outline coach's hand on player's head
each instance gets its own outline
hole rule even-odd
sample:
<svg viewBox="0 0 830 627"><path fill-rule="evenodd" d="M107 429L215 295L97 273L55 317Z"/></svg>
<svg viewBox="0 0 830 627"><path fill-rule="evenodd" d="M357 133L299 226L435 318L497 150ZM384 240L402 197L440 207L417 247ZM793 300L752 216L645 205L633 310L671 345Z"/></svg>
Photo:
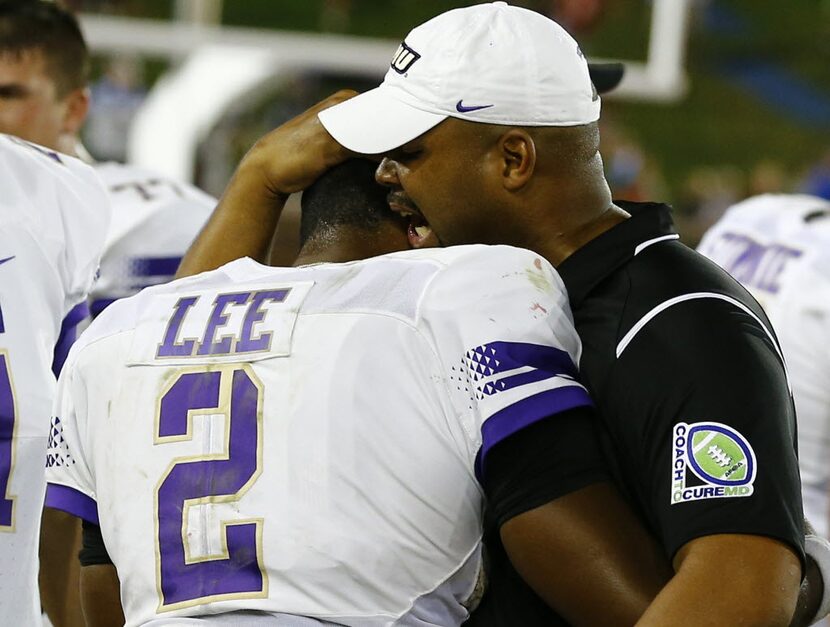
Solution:
<svg viewBox="0 0 830 627"><path fill-rule="evenodd" d="M282 196L301 191L309 186L327 170L354 155L336 142L323 127L317 116L319 112L355 96L357 92L350 90L340 90L259 139L240 164L240 170L244 169L261 175L269 193Z"/></svg>
<svg viewBox="0 0 830 627"><path fill-rule="evenodd" d="M248 256L262 263L268 263L272 241L281 213L290 194L307 188L328 169L348 159L352 155L331 137L316 117L318 112L353 97L356 91L339 91L261 138L243 158L211 217L182 260L176 275L179 278L214 269L230 261Z"/></svg>

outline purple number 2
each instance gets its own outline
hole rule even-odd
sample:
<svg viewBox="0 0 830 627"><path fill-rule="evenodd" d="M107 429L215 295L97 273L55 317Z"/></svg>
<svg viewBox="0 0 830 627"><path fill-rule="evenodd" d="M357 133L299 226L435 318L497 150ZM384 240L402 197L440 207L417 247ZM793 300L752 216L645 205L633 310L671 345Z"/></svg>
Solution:
<svg viewBox="0 0 830 627"><path fill-rule="evenodd" d="M166 611L220 600L267 597L267 577L262 568L261 549L262 519L223 521L221 525L223 556L191 557L183 539L189 536L186 532L189 506L238 501L261 474L262 426L261 408L262 389L250 367L237 365L210 371L186 372L178 377L162 397L159 409L156 445L192 439L193 414L225 414L226 449L224 454L206 454L203 459L175 458L156 491L157 537L157 570L161 595L158 611Z"/></svg>
<svg viewBox="0 0 830 627"><path fill-rule="evenodd" d="M8 495L8 486L13 464L13 456L15 413L15 406L13 390L7 356L4 352L0 352L0 530L14 530L14 498Z"/></svg>

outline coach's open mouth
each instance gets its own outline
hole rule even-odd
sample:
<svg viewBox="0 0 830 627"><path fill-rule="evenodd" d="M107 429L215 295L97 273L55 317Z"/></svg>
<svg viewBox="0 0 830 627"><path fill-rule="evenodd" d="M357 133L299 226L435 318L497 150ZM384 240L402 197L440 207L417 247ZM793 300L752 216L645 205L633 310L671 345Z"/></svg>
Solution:
<svg viewBox="0 0 830 627"><path fill-rule="evenodd" d="M392 191L387 195L387 200L391 209L409 221L407 233L411 248L417 248L428 247L437 245L437 241L429 224L411 200L401 191Z"/></svg>

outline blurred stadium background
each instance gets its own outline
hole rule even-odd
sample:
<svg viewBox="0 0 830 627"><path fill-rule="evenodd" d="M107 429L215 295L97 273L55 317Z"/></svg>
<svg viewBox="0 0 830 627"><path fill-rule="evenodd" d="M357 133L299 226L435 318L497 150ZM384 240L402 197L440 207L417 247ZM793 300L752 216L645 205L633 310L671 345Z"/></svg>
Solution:
<svg viewBox="0 0 830 627"><path fill-rule="evenodd" d="M804 191L830 198L830 0L553 0L512 1L555 18L572 32L590 58L626 60L629 71L619 90L604 100L603 149L609 179L617 198L664 200L673 205L683 240L692 245L730 203L760 192ZM220 193L240 157L256 138L340 87L364 90L379 82L399 41L413 26L445 10L476 3L429 0L65 0L78 12L95 55L92 114L83 139L96 159L130 160L191 181L213 194Z"/></svg>

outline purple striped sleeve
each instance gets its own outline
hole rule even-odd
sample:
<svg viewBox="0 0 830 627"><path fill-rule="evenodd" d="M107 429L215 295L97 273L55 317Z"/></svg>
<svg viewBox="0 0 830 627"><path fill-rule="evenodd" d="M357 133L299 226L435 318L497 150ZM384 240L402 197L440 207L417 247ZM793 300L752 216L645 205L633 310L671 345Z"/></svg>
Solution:
<svg viewBox="0 0 830 627"><path fill-rule="evenodd" d="M59 375L68 355L70 349L78 337L77 328L78 324L90 316L90 310L86 300L72 308L63 321L58 339L54 348L52 369L56 379Z"/></svg>
<svg viewBox="0 0 830 627"><path fill-rule="evenodd" d="M484 460L488 452L498 443L519 431L541 420L574 408L583 406L592 407L593 403L585 389L578 385L568 385L539 393L521 400L495 413L483 423L481 430L482 436L482 444L476 459L476 476L481 479Z"/></svg>
<svg viewBox="0 0 830 627"><path fill-rule="evenodd" d="M111 298L102 298L93 301L90 307L90 311L93 318L97 317L104 309L113 303L117 299Z"/></svg>
<svg viewBox="0 0 830 627"><path fill-rule="evenodd" d="M486 396L490 396L498 393L507 391L516 387L533 383L558 376L563 376L558 373L538 369L533 370L510 376L487 383L481 388L481 392Z"/></svg>
<svg viewBox="0 0 830 627"><path fill-rule="evenodd" d="M555 374L565 374L574 378L578 377L578 372L570 355L564 350L552 346L518 342L496 341L480 345L467 351L465 357L474 379L480 378L529 366L542 371Z"/></svg>
<svg viewBox="0 0 830 627"><path fill-rule="evenodd" d="M177 271L181 261L182 257L178 256L172 256L170 257L138 257L130 259L129 274L133 277L144 277L173 276Z"/></svg>
<svg viewBox="0 0 830 627"><path fill-rule="evenodd" d="M58 484L48 483L46 492L45 505L51 508L63 511L94 524L99 525L98 511L96 502L88 496L73 488Z"/></svg>

